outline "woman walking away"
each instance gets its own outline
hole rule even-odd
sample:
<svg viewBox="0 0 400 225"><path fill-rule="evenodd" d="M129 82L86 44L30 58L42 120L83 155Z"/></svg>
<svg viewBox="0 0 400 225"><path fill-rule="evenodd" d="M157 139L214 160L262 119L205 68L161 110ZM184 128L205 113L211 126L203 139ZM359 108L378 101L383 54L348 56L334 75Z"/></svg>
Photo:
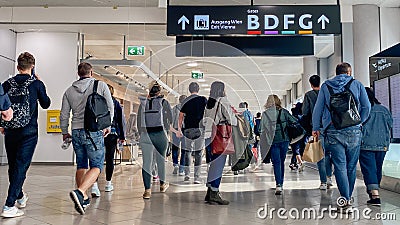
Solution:
<svg viewBox="0 0 400 225"><path fill-rule="evenodd" d="M260 138L267 138L266 143L271 144L270 149L276 183L276 188L275 195L281 195L283 190L284 172L284 166L286 155L289 145L289 139L286 128L289 123L295 123L297 122L296 118L291 115L286 109L282 108L280 98L276 95L270 95L264 107L266 109L263 113L261 120L260 134L264 132L268 133Z"/></svg>
<svg viewBox="0 0 400 225"><path fill-rule="evenodd" d="M393 125L393 119L388 109L382 105L375 97L374 92L369 88L365 88L372 107L369 118L367 120L363 125L363 130L362 128L363 135L359 160L364 180L370 200L367 201L367 204L378 206L381 205L379 194L379 189L382 176L382 167L385 155L389 148L390 140L390 131Z"/></svg>
<svg viewBox="0 0 400 225"><path fill-rule="evenodd" d="M143 160L142 174L145 191L143 195L143 199L150 199L151 195L151 176L153 161L153 156L156 157L158 171L158 175L160 180L160 192L164 193L170 185L165 180L165 158L168 145L167 131L172 120L172 111L169 102L160 95L161 87L156 83L150 90L148 98L139 97L141 103L138 112L138 127L140 134L140 138L139 143L142 150Z"/></svg>
<svg viewBox="0 0 400 225"><path fill-rule="evenodd" d="M226 123L236 127L237 123L237 120L232 109L231 105L226 96L225 91L225 87L224 83L218 81L214 81L211 86L209 98L205 109L203 123L205 127L206 148L210 149L211 155L211 160L206 185L208 188L206 196L205 201L211 204L228 205L229 201L222 199L219 190L222 175L226 160L227 155L221 154L216 154L212 153L212 147L210 143L212 142L212 129L213 125L217 125L222 123Z"/></svg>

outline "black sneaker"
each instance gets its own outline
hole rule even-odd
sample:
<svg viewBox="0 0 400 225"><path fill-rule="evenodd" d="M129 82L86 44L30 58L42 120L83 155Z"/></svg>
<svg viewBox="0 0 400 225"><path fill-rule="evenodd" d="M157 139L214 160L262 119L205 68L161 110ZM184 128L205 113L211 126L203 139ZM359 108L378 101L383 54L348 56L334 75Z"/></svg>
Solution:
<svg viewBox="0 0 400 225"><path fill-rule="evenodd" d="M376 199L371 199L367 201L367 204L375 206L381 206L381 202L380 198L374 198Z"/></svg>
<svg viewBox="0 0 400 225"><path fill-rule="evenodd" d="M77 189L70 192L70 197L73 202L74 202L75 206L76 211L82 215L85 213L84 202L84 197L82 193Z"/></svg>

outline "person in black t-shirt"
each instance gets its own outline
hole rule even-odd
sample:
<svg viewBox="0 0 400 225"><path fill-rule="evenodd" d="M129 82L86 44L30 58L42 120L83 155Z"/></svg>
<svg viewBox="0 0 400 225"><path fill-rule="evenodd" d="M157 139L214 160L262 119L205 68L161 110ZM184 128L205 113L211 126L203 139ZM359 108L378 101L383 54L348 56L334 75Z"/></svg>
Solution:
<svg viewBox="0 0 400 225"><path fill-rule="evenodd" d="M204 147L204 128L201 122L207 102L206 98L198 95L199 90L199 86L196 82L192 82L189 86L189 92L192 94L182 103L182 107L180 111L178 125L179 137L185 136L185 150L190 152L185 153L185 176L184 181L189 183L190 179L190 168L191 156L190 151L194 154L195 160L194 179L194 183L198 184L202 183L200 179L201 169L202 151ZM184 124L184 128L182 128L182 124Z"/></svg>

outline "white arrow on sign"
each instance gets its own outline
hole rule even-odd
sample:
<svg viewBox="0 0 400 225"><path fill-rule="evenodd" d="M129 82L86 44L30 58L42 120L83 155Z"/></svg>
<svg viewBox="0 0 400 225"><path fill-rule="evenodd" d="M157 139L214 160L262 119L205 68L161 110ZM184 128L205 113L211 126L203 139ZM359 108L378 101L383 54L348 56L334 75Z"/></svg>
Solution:
<svg viewBox="0 0 400 225"><path fill-rule="evenodd" d="M129 52L129 53L133 55L135 51L134 52L134 48L131 48Z"/></svg>
<svg viewBox="0 0 400 225"><path fill-rule="evenodd" d="M185 27L186 23L189 24L189 21L187 17L186 18L184 14L178 21L178 24L182 23L180 24L182 24L181 27L182 25L182 30L185 30Z"/></svg>
<svg viewBox="0 0 400 225"><path fill-rule="evenodd" d="M329 18L324 15L323 15L318 19L318 23L321 23L322 21L322 29L325 30L326 28L326 23L330 23Z"/></svg>

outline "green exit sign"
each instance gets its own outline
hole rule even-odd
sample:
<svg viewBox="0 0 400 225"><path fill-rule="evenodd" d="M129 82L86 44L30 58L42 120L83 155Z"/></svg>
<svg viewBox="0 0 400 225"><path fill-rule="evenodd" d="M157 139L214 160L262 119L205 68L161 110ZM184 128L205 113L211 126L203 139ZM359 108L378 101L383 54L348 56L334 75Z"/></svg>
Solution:
<svg viewBox="0 0 400 225"><path fill-rule="evenodd" d="M191 73L191 77L194 79L203 79L203 74L204 76L203 72L197 71L192 71Z"/></svg>
<svg viewBox="0 0 400 225"><path fill-rule="evenodd" d="M128 55L138 55L143 56L145 52L145 47L143 46L128 46Z"/></svg>

